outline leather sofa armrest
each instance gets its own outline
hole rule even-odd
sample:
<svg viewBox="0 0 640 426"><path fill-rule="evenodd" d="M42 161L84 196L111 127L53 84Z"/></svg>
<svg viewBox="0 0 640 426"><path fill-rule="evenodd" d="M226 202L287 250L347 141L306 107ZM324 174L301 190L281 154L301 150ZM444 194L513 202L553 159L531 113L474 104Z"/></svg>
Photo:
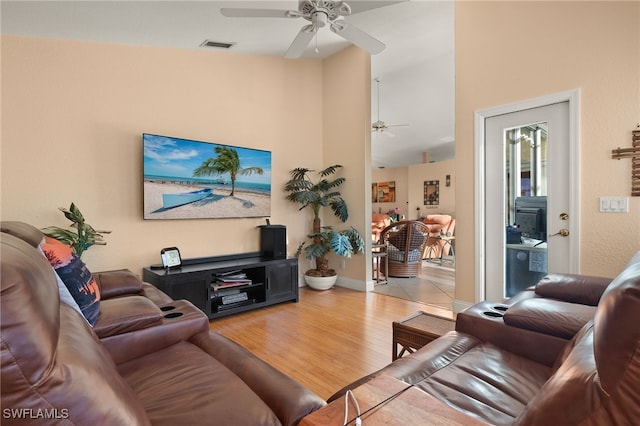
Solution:
<svg viewBox="0 0 640 426"><path fill-rule="evenodd" d="M162 306L171 304L174 300L168 295L151 284L143 281L142 286L142 291L141 295L149 299L158 306Z"/></svg>
<svg viewBox="0 0 640 426"><path fill-rule="evenodd" d="M556 299L567 302L593 306L597 306L601 296L606 288L611 283L612 279L608 278L575 274L551 273L542 278L535 287L535 291L537 295L544 297Z"/></svg>
<svg viewBox="0 0 640 426"><path fill-rule="evenodd" d="M124 270L105 271L92 274L100 288L100 294L102 300L125 295L140 294L143 288L143 284L139 277L134 274L129 270L123 269Z"/></svg>
<svg viewBox="0 0 640 426"><path fill-rule="evenodd" d="M503 310L509 306L484 301L475 305L457 314L455 331L469 334L483 341L491 343L507 351L548 366L553 366L558 356L567 343L567 339L517 327L512 327L505 324Z"/></svg>
<svg viewBox="0 0 640 426"><path fill-rule="evenodd" d="M96 322L93 328L96 335L100 338L121 334L161 324L163 319L163 313L155 304L145 297L139 296L128 296L119 298L104 300L100 302L100 312Z"/></svg>
<svg viewBox="0 0 640 426"><path fill-rule="evenodd" d="M564 302L562 301L544 298L532 298L519 301L511 306L504 312L504 321L506 325L526 329L567 339L571 339L586 323L595 316L596 307L582 304Z"/></svg>
<svg viewBox="0 0 640 426"><path fill-rule="evenodd" d="M168 305L158 307L163 313L162 321L157 325L103 338L101 342L110 354L116 365L138 358L150 353L155 352L179 342L188 340L198 333L206 333L209 328L209 323L206 315L187 300L177 300Z"/></svg>
<svg viewBox="0 0 640 426"><path fill-rule="evenodd" d="M284 425L296 425L306 415L326 405L325 401L302 385L265 362L241 346L229 339L215 332L196 334L190 341L198 346L222 363L244 381L272 410Z"/></svg>

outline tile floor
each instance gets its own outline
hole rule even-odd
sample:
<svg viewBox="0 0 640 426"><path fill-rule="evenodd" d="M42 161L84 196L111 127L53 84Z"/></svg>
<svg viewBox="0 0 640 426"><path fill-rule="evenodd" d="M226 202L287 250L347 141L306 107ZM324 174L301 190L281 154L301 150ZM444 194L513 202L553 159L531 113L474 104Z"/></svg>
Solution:
<svg viewBox="0 0 640 426"><path fill-rule="evenodd" d="M455 271L450 263L445 262L442 266L424 260L420 274L416 277L412 278L396 278L390 277L388 284L375 285L374 292L426 304L453 311L453 303L455 295L455 279L454 275Z"/></svg>

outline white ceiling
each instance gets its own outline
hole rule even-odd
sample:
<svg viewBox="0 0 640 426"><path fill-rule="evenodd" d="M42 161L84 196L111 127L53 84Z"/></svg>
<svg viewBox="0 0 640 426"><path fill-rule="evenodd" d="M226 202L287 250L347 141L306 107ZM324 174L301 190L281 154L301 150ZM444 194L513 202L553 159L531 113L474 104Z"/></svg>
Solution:
<svg viewBox="0 0 640 426"><path fill-rule="evenodd" d="M372 134L372 167L400 167L423 162L423 153L428 152L431 162L452 159L454 155L454 5L452 0L372 1L351 0L347 2L355 13L345 19L358 28L370 34L387 45L385 51L372 57L372 122L378 119L377 90L375 78L380 78L379 90L380 94L379 118L388 125L405 124L410 126L392 128L393 137L386 132ZM218 11L223 7L298 10L297 1L10 1L1 0L1 34L6 34L189 49L205 49L198 46L205 40L235 43L228 52L283 56L301 27L309 23L305 19L251 18L226 18ZM348 43L325 27L319 33L317 39L318 54L314 53L315 39L311 42L303 57L326 57L346 47Z"/></svg>

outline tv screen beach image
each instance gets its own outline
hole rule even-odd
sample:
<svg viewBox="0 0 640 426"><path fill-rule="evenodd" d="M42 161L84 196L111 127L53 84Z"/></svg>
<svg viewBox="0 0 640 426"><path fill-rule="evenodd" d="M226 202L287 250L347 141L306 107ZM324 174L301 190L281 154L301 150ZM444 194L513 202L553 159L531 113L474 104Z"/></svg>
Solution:
<svg viewBox="0 0 640 426"><path fill-rule="evenodd" d="M144 133L143 137L144 209L144 219L187 219L265 217L270 216L271 196L271 152L262 150L149 134Z"/></svg>

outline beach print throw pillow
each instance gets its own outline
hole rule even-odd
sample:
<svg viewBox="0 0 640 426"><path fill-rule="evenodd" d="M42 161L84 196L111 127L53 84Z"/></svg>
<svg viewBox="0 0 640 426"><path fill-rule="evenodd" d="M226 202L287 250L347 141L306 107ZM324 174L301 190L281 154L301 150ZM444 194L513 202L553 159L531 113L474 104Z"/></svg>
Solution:
<svg viewBox="0 0 640 426"><path fill-rule="evenodd" d="M87 321L93 326L98 318L99 312L100 291L98 285L90 272L84 263L77 256L70 247L50 237L46 237L41 244L41 248L49 262L65 285L80 308Z"/></svg>

